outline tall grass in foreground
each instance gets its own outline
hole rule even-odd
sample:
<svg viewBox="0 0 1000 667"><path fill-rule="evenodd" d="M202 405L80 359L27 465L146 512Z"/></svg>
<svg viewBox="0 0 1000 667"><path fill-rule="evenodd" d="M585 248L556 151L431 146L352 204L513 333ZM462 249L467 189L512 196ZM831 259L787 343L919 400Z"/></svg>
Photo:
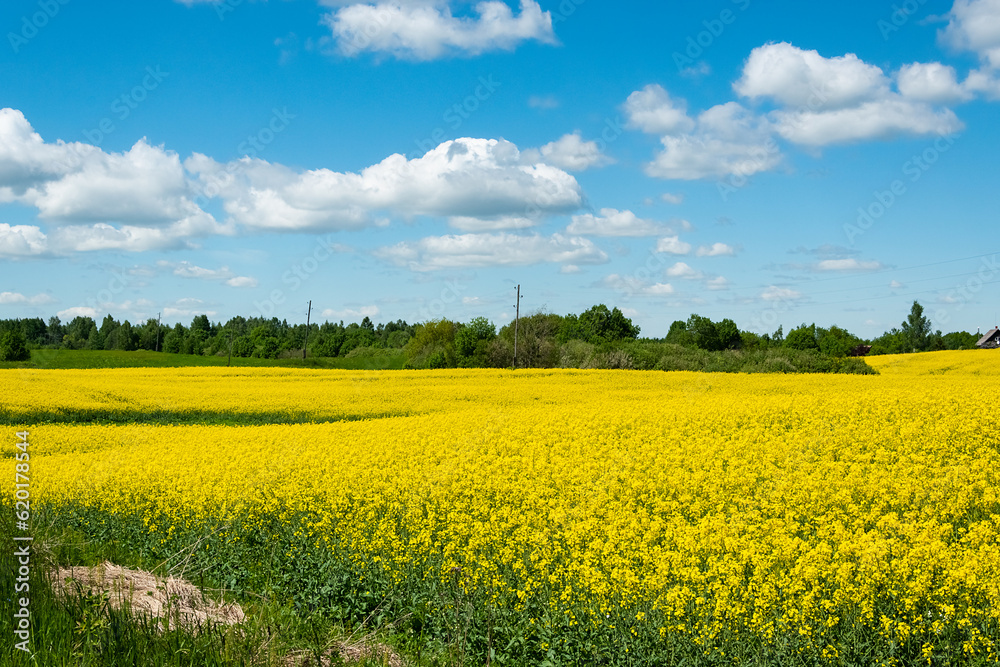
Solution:
<svg viewBox="0 0 1000 667"><path fill-rule="evenodd" d="M133 610L127 598L115 605L115 593L86 589L78 583L55 582L57 565L95 564L109 558L142 566L138 553L127 554L117 542L105 543L84 542L81 534L49 525L36 539L31 554L30 592L15 593L15 576L20 565L6 539L0 560L0 665L12 667L219 667L227 666L282 667L337 665L360 667L389 665L388 658L366 648L373 638L361 627L351 634L343 626L319 617L303 617L288 607L260 598L249 602L247 620L236 626L210 621L177 625L173 612L159 618ZM15 613L20 597L30 598L30 653L14 648ZM0 534L13 534L9 520L0 521ZM0 506L4 518L13 515L8 506Z"/></svg>

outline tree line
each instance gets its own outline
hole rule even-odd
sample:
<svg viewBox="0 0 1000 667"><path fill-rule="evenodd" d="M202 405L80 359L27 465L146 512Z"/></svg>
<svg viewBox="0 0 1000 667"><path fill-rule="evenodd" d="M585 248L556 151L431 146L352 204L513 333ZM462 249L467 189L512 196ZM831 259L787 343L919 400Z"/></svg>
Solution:
<svg viewBox="0 0 1000 667"><path fill-rule="evenodd" d="M99 325L92 317L78 316L65 324L57 317L0 320L0 360L12 361L29 360L31 348L58 348L78 350L144 350L197 355L225 355L269 359L301 355L305 347L313 357L367 356L386 350L400 351L409 368L491 367L651 367L650 357L678 347L711 353L789 350L840 359L870 345L870 354L890 354L949 349L971 349L977 338L969 332L934 333L921 305L916 300L903 324L872 340L865 340L838 326L822 327L804 323L784 334L782 326L769 335L740 330L732 319L717 321L695 314L672 323L663 338L639 338L640 328L619 310L600 303L579 314L560 315L541 312L519 318L516 345L513 321L498 329L487 318L479 317L465 323L442 319L414 324L401 320L376 324L367 316L359 323L288 324L287 320L235 317L223 324L198 314L187 327L179 323L169 327L152 320L135 325L106 316Z"/></svg>

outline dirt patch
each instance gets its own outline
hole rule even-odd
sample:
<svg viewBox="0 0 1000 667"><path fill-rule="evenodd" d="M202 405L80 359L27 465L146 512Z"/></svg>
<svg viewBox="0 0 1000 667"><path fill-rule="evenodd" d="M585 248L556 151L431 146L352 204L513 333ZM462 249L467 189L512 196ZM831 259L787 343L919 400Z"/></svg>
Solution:
<svg viewBox="0 0 1000 667"><path fill-rule="evenodd" d="M307 651L298 651L286 657L282 663L287 667L324 667L330 665L341 664L341 660L350 664L367 660L391 667L404 667L405 664L399 655L389 646L369 639L364 639L356 642L347 641L338 643L333 647L324 651L319 662L317 662L315 653Z"/></svg>
<svg viewBox="0 0 1000 667"><path fill-rule="evenodd" d="M57 593L73 592L78 588L86 593L97 594L108 593L110 606L119 610L126 599L134 613L160 618L167 618L170 629L175 629L178 625L192 628L209 622L231 625L242 623L245 617L243 610L237 603L222 603L206 598L201 590L185 580L173 578L162 579L149 572L121 567L109 562L105 562L98 566L59 568L55 574L53 587Z"/></svg>

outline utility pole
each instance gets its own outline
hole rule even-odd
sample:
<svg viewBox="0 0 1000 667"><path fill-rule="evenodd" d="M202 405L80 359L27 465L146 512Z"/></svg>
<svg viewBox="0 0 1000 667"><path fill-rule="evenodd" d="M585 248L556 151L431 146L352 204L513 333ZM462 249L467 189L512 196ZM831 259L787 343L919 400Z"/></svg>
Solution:
<svg viewBox="0 0 1000 667"><path fill-rule="evenodd" d="M311 299L309 302L307 314L307 328L305 333L305 337L303 353L303 358L305 361L307 354L308 341L310 329L311 303Z"/></svg>
<svg viewBox="0 0 1000 667"><path fill-rule="evenodd" d="M159 353L159 337L160 329L161 315L162 314L158 313L157 327L156 336L156 342L155 351Z"/></svg>
<svg viewBox="0 0 1000 667"><path fill-rule="evenodd" d="M515 306L516 312L514 336L514 351L512 368L516 368L517 346L519 315L519 306L521 298L519 283L517 286L517 294Z"/></svg>

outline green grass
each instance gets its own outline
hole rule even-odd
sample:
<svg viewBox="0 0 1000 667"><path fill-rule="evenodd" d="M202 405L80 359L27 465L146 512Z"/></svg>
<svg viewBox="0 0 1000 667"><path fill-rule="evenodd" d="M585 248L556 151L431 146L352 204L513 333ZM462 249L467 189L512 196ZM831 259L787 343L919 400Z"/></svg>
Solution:
<svg viewBox="0 0 1000 667"><path fill-rule="evenodd" d="M138 351L126 352L120 351L73 350L59 349L38 349L31 352L31 360L27 362L0 362L0 368L83 369L153 367L190 367L227 366L227 356L204 356ZM310 357L304 360L299 357L277 359L231 358L232 367L274 367L361 370L397 370L403 368L404 356L396 350L385 350L376 355L338 357Z"/></svg>
<svg viewBox="0 0 1000 667"><path fill-rule="evenodd" d="M216 623L166 630L162 621L132 611L127 604L116 610L104 595L77 587L60 596L54 591L54 573L59 566L92 566L107 560L127 566L152 570L163 577L171 573L116 541L90 540L70 527L57 527L37 513L30 559L29 592L15 593L17 562L13 548L5 547L0 553L0 621L0 636L4 636L4 647L0 655L0 665L15 667L39 666L122 667L128 665L159 667L210 667L232 665L263 667L285 667L288 655L311 656L310 665L316 665L316 657L323 657L322 665L339 664L354 667L385 665L384 659L375 657L341 660L333 648L334 661L330 663L331 647L366 639L390 647L412 643L411 639L383 631L376 633L365 623L349 625L315 615L299 614L291 605L261 596L245 596L239 600L247 616L243 623L233 626ZM29 597L30 623L29 653L14 648L16 624L14 616L21 596ZM12 534L11 508L0 503L0 528L4 534ZM191 577L187 577L217 600L216 584L209 579ZM405 663L419 667L441 664L439 657L408 658ZM232 593L225 595L227 601L234 599Z"/></svg>

